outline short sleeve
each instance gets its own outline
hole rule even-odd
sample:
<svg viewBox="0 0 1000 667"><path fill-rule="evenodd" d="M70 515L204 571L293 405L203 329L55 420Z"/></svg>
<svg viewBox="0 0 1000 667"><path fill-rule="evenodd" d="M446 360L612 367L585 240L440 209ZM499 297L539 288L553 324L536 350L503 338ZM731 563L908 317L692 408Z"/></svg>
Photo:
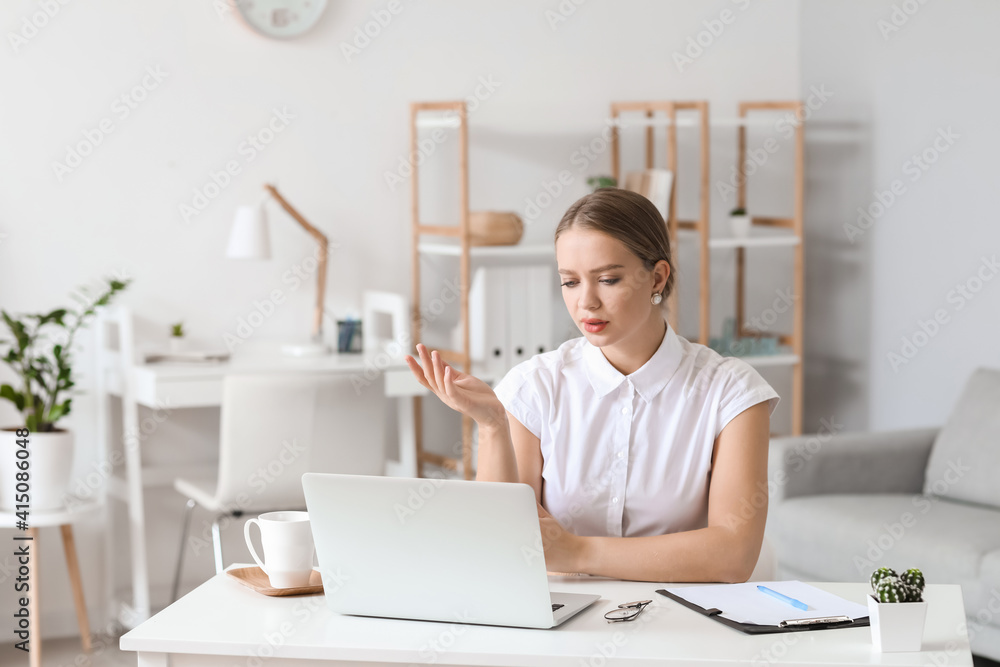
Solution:
<svg viewBox="0 0 1000 667"><path fill-rule="evenodd" d="M776 391L764 380L757 370L744 361L736 358L728 359L729 372L724 385L719 405L719 413L717 437L730 421L745 410L759 403L767 401L769 405L769 416L773 413L779 402L780 398Z"/></svg>
<svg viewBox="0 0 1000 667"><path fill-rule="evenodd" d="M534 435L541 440L541 408L536 384L537 376L530 367L530 360L512 368L494 388L494 392L506 409L510 413Z"/></svg>

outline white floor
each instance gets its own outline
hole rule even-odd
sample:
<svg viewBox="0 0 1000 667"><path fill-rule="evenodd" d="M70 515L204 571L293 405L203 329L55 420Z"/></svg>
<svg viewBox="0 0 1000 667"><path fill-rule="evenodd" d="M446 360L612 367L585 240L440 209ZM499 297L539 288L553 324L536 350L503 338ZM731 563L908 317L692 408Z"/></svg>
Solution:
<svg viewBox="0 0 1000 667"><path fill-rule="evenodd" d="M89 654L83 653L79 638L67 638L43 640L42 647L42 663L44 667L118 667L135 666L137 662L136 654L132 652L123 652L119 650L119 638L95 635L92 639L92 650ZM0 648L0 664L4 667L29 667L28 654L14 648L13 643L4 643Z"/></svg>

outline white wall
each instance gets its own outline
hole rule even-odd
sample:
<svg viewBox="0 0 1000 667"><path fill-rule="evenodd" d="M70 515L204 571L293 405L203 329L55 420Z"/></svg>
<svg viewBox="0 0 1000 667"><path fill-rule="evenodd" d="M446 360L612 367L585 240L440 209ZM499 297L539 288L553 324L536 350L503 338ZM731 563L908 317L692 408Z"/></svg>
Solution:
<svg viewBox="0 0 1000 667"><path fill-rule="evenodd" d="M810 224L826 241L827 290L812 289L825 308L810 310L812 354L819 345L834 362L827 370L838 390L837 416L856 414L866 401L869 427L875 430L943 424L966 380L976 366L1000 366L1000 350L996 345L1000 291L995 269L983 264L1000 248L1000 234L992 200L1000 174L995 151L1000 135L995 113L1000 103L1000 53L989 35L1000 19L1000 5L983 0L938 3L805 0L802 4L802 81L824 81L837 91L837 97L824 114L861 121L872 140L851 152L827 153L845 169L821 171L839 191L812 202ZM895 180L900 192L866 230L857 224L859 209L881 204ZM933 163L922 169L912 159L926 151ZM957 136L951 143L937 137L950 130ZM970 290L965 297L956 287L968 284ZM980 266L987 280L977 283Z"/></svg>
<svg viewBox="0 0 1000 667"><path fill-rule="evenodd" d="M409 183L390 190L384 179L407 154L409 102L472 97L483 79L497 83L471 116L472 206L521 210L564 168L573 171L573 182L527 230L526 240L547 241L561 212L585 190L585 176L610 171L607 152L581 171L571 159L575 150L599 136L612 99L709 99L714 113L734 115L738 99L793 99L800 95L798 4L794 2L587 2L552 29L547 15L559 2L403 2L401 12L349 63L340 50L384 3L332 2L319 26L299 39L283 43L262 38L210 2L142 3L105 0L64 5L25 45L0 47L0 128L0 304L10 311L33 311L65 304L75 287L114 272L135 279L124 299L161 339L169 322L184 320L193 336L214 345L275 288L284 289L288 298L254 335L256 340L306 334L313 292L311 284L292 291L281 276L312 253L311 241L275 207L271 208L274 259L264 265L225 261L223 252L234 207L257 200L263 182L275 180L293 204L340 245L331 258L327 306L336 317L357 310L363 287L409 292ZM162 604L171 572L180 514L180 497L165 489L150 493L147 507L155 600ZM149 460L169 459L177 442L210 465L218 419L211 410L175 415L143 445ZM72 632L73 618L58 552L52 548L42 562L44 633ZM92 396L82 394L68 423L78 437L77 475L90 471L97 457ZM96 628L102 583L100 524L80 526L82 559ZM201 212L186 223L178 210L230 159L239 162L242 172ZM107 116L115 128L78 167L59 180L52 165ZM681 73L671 57L726 9L735 20ZM286 109L295 117L252 162L240 150L241 143L269 123L275 109ZM114 101L142 82L148 67L166 75L125 118ZM39 10L39 2L16 0L0 9L0 29L6 36ZM713 144L713 182L728 178L734 140ZM89 336L78 354L81 388L89 389L94 378ZM713 194L713 220L721 225L728 202ZM722 268L712 283L723 295L730 278ZM716 299L715 327L727 309L725 296ZM210 572L205 553L191 578ZM3 422L15 418L9 407L2 405ZM2 596L0 614L9 609L9 596ZM768 285L761 296L768 302L775 288Z"/></svg>

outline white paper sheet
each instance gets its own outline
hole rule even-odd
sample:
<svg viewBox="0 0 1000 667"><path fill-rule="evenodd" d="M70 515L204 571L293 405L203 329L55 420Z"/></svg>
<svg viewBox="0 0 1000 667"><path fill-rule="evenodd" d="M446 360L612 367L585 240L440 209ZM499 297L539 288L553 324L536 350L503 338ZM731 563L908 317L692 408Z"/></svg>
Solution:
<svg viewBox="0 0 1000 667"><path fill-rule="evenodd" d="M750 582L739 584L724 584L670 588L666 590L705 609L716 608L722 610L722 616L737 622L764 625L778 625L780 621L821 617L847 615L853 620L869 616L867 607L844 599L800 581L776 581L772 582ZM802 610L758 590L759 584L809 605L809 610Z"/></svg>

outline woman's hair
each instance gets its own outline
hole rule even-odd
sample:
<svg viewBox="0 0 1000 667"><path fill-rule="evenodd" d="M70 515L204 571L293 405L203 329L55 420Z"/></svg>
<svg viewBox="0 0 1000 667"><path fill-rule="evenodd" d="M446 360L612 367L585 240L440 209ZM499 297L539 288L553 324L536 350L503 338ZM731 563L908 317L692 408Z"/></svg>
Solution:
<svg viewBox="0 0 1000 667"><path fill-rule="evenodd" d="M640 259L647 270L652 271L658 261L665 260L671 269L663 291L664 303L673 290L675 274L675 269L672 259L666 225L663 218L653 203L644 196L627 190L615 188L602 188L577 200L564 214L555 231L555 241L564 232L574 228L601 232L618 240L631 252Z"/></svg>

